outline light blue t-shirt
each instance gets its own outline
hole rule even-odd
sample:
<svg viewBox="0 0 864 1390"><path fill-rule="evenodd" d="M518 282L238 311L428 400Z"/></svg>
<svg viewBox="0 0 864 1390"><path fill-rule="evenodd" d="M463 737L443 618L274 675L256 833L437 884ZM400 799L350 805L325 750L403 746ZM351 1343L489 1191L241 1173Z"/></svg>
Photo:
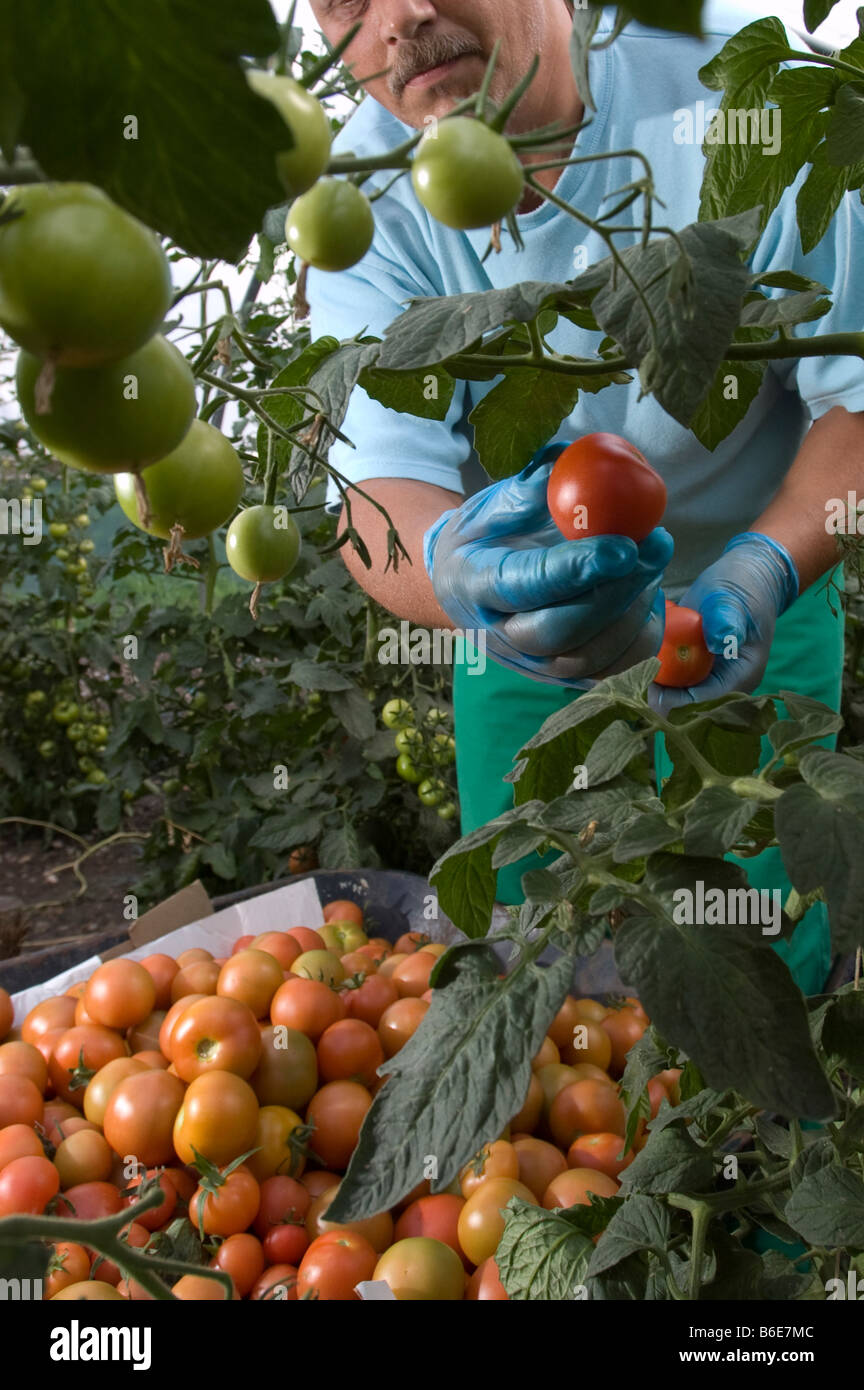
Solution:
<svg viewBox="0 0 864 1390"><path fill-rule="evenodd" d="M864 410L864 364L856 357L786 359L769 365L760 392L743 421L712 453L649 397L639 401L639 381L583 395L553 437L568 441L598 430L621 434L640 448L666 481L669 497L664 523L677 545L663 589L675 599L739 531L749 529L776 493L811 423L839 403L851 412ZM608 255L602 240L550 203L517 218L525 250L515 250L506 226L502 227L502 251L480 263L489 243L489 229L460 232L437 223L419 204L407 174L375 203L376 234L370 252L346 273L308 273L312 337L330 334L343 341L365 331L379 337L412 298L476 292L531 280L564 282ZM697 72L749 19L739 6L716 2L708 8L705 41L631 24L610 46L591 54L591 80L597 111L576 142L577 155L624 148L642 149L652 164L658 195L666 205L654 218L677 230L697 220L704 163L699 132L691 145L675 142L682 109L692 109L695 119L717 108L722 94L703 87ZM352 483L382 477L416 478L469 496L489 483L472 447L469 413L495 383L459 382L446 421L431 421L386 408L355 387L342 428L356 448L335 442L329 459ZM864 208L857 193L847 194L821 243L808 256L802 253L794 202L806 168L782 199L749 263L756 270L791 268L833 288L833 309L821 319L794 328L800 336L864 329ZM615 204L602 199L641 175L642 164L628 157L566 167L555 188L556 195L594 215ZM333 144L337 152L378 153L403 141L413 131L367 95ZM601 339L562 319L548 341L558 352L593 355ZM606 10L600 32L609 32L613 11ZM377 187L392 179L392 172L372 176ZM616 237L620 250L639 238ZM575 259L582 245L588 257L581 264Z"/></svg>

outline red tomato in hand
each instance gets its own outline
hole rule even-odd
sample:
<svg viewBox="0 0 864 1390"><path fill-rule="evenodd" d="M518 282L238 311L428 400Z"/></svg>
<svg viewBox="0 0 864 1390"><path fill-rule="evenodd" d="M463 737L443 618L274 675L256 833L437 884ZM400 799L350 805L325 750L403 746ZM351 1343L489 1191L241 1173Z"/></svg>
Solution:
<svg viewBox="0 0 864 1390"><path fill-rule="evenodd" d="M567 539L583 539L603 535L624 535L640 543L659 523L665 510L667 494L665 484L638 449L622 437L608 433L594 433L581 438L564 450L552 468L547 487L547 505L557 527Z"/></svg>
<svg viewBox="0 0 864 1390"><path fill-rule="evenodd" d="M655 683L662 686L680 688L698 685L708 677L713 667L714 657L705 644L702 620L700 614L694 610L666 600L664 639L658 655L661 662L661 668L655 679Z"/></svg>

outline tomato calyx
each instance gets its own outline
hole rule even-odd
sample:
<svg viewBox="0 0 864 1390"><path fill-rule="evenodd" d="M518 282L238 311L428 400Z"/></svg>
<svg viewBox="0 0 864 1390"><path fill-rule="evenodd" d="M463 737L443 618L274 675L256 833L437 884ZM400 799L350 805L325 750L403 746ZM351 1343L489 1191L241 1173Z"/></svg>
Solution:
<svg viewBox="0 0 864 1390"><path fill-rule="evenodd" d="M68 1090L73 1091L85 1088L96 1074L97 1068L89 1068L84 1061L84 1051L83 1046L79 1051L78 1063L74 1069L69 1069L69 1075Z"/></svg>

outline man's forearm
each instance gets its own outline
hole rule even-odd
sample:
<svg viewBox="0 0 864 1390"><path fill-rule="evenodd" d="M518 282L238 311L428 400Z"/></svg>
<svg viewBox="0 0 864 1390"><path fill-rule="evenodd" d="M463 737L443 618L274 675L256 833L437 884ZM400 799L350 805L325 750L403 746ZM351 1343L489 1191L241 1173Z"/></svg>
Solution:
<svg viewBox="0 0 864 1390"><path fill-rule="evenodd" d="M362 483L363 489L386 509L412 562L400 559L398 570L387 568L387 521L378 509L355 492L351 496L353 524L367 546L372 562L372 568L367 570L349 542L340 552L351 575L368 594L397 617L409 619L420 626L452 629L454 625L438 604L423 562L423 536L442 513L460 505L464 497L432 484L406 479L380 478ZM343 508L339 530L345 529L346 513Z"/></svg>
<svg viewBox="0 0 864 1390"><path fill-rule="evenodd" d="M850 490L864 496L864 412L850 413L842 407L835 407L812 425L779 492L751 528L783 543L797 565L801 593L838 562L839 552L836 535L826 530L827 505L833 497L845 500ZM850 526L854 527L855 519L850 517Z"/></svg>

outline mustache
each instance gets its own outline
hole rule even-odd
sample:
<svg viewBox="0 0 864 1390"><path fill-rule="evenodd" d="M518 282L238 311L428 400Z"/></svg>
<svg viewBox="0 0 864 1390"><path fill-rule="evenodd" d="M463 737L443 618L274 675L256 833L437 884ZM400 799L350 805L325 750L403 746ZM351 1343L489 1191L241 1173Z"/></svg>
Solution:
<svg viewBox="0 0 864 1390"><path fill-rule="evenodd" d="M388 85L393 95L400 96L408 82L417 75L462 56L482 54L477 45L468 38L461 39L454 35L431 36L416 44L400 46L388 74Z"/></svg>

